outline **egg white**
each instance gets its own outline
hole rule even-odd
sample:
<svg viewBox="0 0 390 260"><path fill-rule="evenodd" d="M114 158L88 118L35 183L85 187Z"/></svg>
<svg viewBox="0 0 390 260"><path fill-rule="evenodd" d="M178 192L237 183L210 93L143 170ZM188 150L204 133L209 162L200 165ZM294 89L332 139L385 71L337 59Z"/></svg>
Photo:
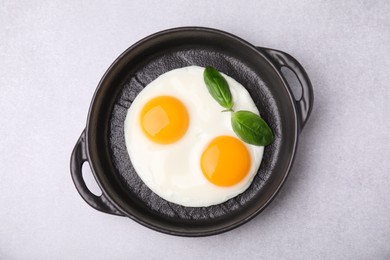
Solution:
<svg viewBox="0 0 390 260"><path fill-rule="evenodd" d="M155 193L166 200L186 207L201 207L219 204L245 191L249 186L258 170L262 159L264 147L245 144L251 157L251 165L248 175L238 184L228 187L219 187L209 182L203 175L200 164L200 157L206 147L211 140L222 135L236 136L231 127L231 112L220 112L224 109L209 94L203 79L204 68L196 66L190 66L173 70L163 74L145 87L135 99L128 111L124 125L126 146L132 163L137 173L144 183ZM185 104L190 118L188 130L180 140L172 144L164 145L154 143L147 138L142 130L139 117L143 107L151 98L166 95L175 97ZM248 110L260 114L246 89L240 84L229 76L222 74L228 82L235 105L232 109L239 110Z"/></svg>

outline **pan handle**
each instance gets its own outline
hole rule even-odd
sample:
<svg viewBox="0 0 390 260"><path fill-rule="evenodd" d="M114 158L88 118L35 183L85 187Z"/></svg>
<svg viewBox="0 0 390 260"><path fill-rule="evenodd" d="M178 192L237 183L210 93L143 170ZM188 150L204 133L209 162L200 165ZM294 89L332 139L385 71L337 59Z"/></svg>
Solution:
<svg viewBox="0 0 390 260"><path fill-rule="evenodd" d="M107 213L115 215L124 216L121 212L116 209L108 200L104 193L100 196L95 195L88 189L82 176L82 165L86 162L88 162L88 157L86 152L85 133L85 129L82 133L75 146L71 156L70 166L71 174L73 181L77 190L83 199L92 207L97 210Z"/></svg>
<svg viewBox="0 0 390 260"><path fill-rule="evenodd" d="M314 98L312 85L308 76L306 72L302 66L295 58L288 54L284 52L277 50L260 47L256 48L263 53L265 53L268 58L270 58L273 63L278 69L280 71L282 67L286 67L292 70L298 79L301 85L302 89L302 95L300 99L296 101L297 106L301 122L300 123L300 129L302 130L310 115L313 105L313 100Z"/></svg>

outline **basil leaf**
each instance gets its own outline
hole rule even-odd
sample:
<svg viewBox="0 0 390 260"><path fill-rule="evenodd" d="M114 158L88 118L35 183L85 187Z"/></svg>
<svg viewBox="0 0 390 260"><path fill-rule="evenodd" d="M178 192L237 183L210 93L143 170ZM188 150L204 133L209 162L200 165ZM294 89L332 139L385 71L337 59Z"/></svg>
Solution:
<svg viewBox="0 0 390 260"><path fill-rule="evenodd" d="M204 81L207 87L209 92L214 99L223 107L229 109L227 110L231 110L233 106L232 96L227 82L225 78L219 73L219 71L214 68L210 66L209 66L205 68L204 73Z"/></svg>
<svg viewBox="0 0 390 260"><path fill-rule="evenodd" d="M256 114L249 111L238 111L233 113L231 119L232 127L234 131L238 136L242 140L247 143L259 146L264 146L268 145L273 142L274 137L273 133L271 129L268 125L261 117Z"/></svg>

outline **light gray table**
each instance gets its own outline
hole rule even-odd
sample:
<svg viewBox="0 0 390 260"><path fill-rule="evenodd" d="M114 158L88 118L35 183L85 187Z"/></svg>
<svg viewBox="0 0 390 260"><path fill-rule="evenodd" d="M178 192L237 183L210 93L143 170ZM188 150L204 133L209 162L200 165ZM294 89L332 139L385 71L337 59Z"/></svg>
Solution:
<svg viewBox="0 0 390 260"><path fill-rule="evenodd" d="M390 249L390 8L390 1L199 1L35 1L0 0L0 207L0 259L200 259L205 257L212 259L342 259L390 259ZM152 231L126 218L112 216L95 211L82 200L71 181L69 170L69 157L76 140L84 127L90 101L99 80L112 61L129 46L147 35L165 29L187 25L208 26L231 32L256 45L280 49L296 57L306 69L313 83L315 95L315 105L310 119L301 135L295 163L287 182L271 205L261 214L244 226L227 233L211 237L193 239L169 236ZM90 188L97 193L97 188L89 174L85 176Z"/></svg>

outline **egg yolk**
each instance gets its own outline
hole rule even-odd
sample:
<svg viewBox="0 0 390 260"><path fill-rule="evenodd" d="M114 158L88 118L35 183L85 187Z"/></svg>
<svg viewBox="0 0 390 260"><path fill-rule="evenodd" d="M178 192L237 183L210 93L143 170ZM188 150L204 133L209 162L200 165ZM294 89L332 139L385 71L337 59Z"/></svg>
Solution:
<svg viewBox="0 0 390 260"><path fill-rule="evenodd" d="M178 141L187 131L189 123L189 116L186 108L180 100L171 96L159 96L152 99L145 104L140 115L140 123L143 131L150 140L159 144L169 144Z"/></svg>
<svg viewBox="0 0 390 260"><path fill-rule="evenodd" d="M245 145L241 141L234 137L230 136L219 136L210 142L202 154L200 163L203 174L210 182L218 186L231 186L236 184L245 178L249 171L251 162L250 155Z"/></svg>

